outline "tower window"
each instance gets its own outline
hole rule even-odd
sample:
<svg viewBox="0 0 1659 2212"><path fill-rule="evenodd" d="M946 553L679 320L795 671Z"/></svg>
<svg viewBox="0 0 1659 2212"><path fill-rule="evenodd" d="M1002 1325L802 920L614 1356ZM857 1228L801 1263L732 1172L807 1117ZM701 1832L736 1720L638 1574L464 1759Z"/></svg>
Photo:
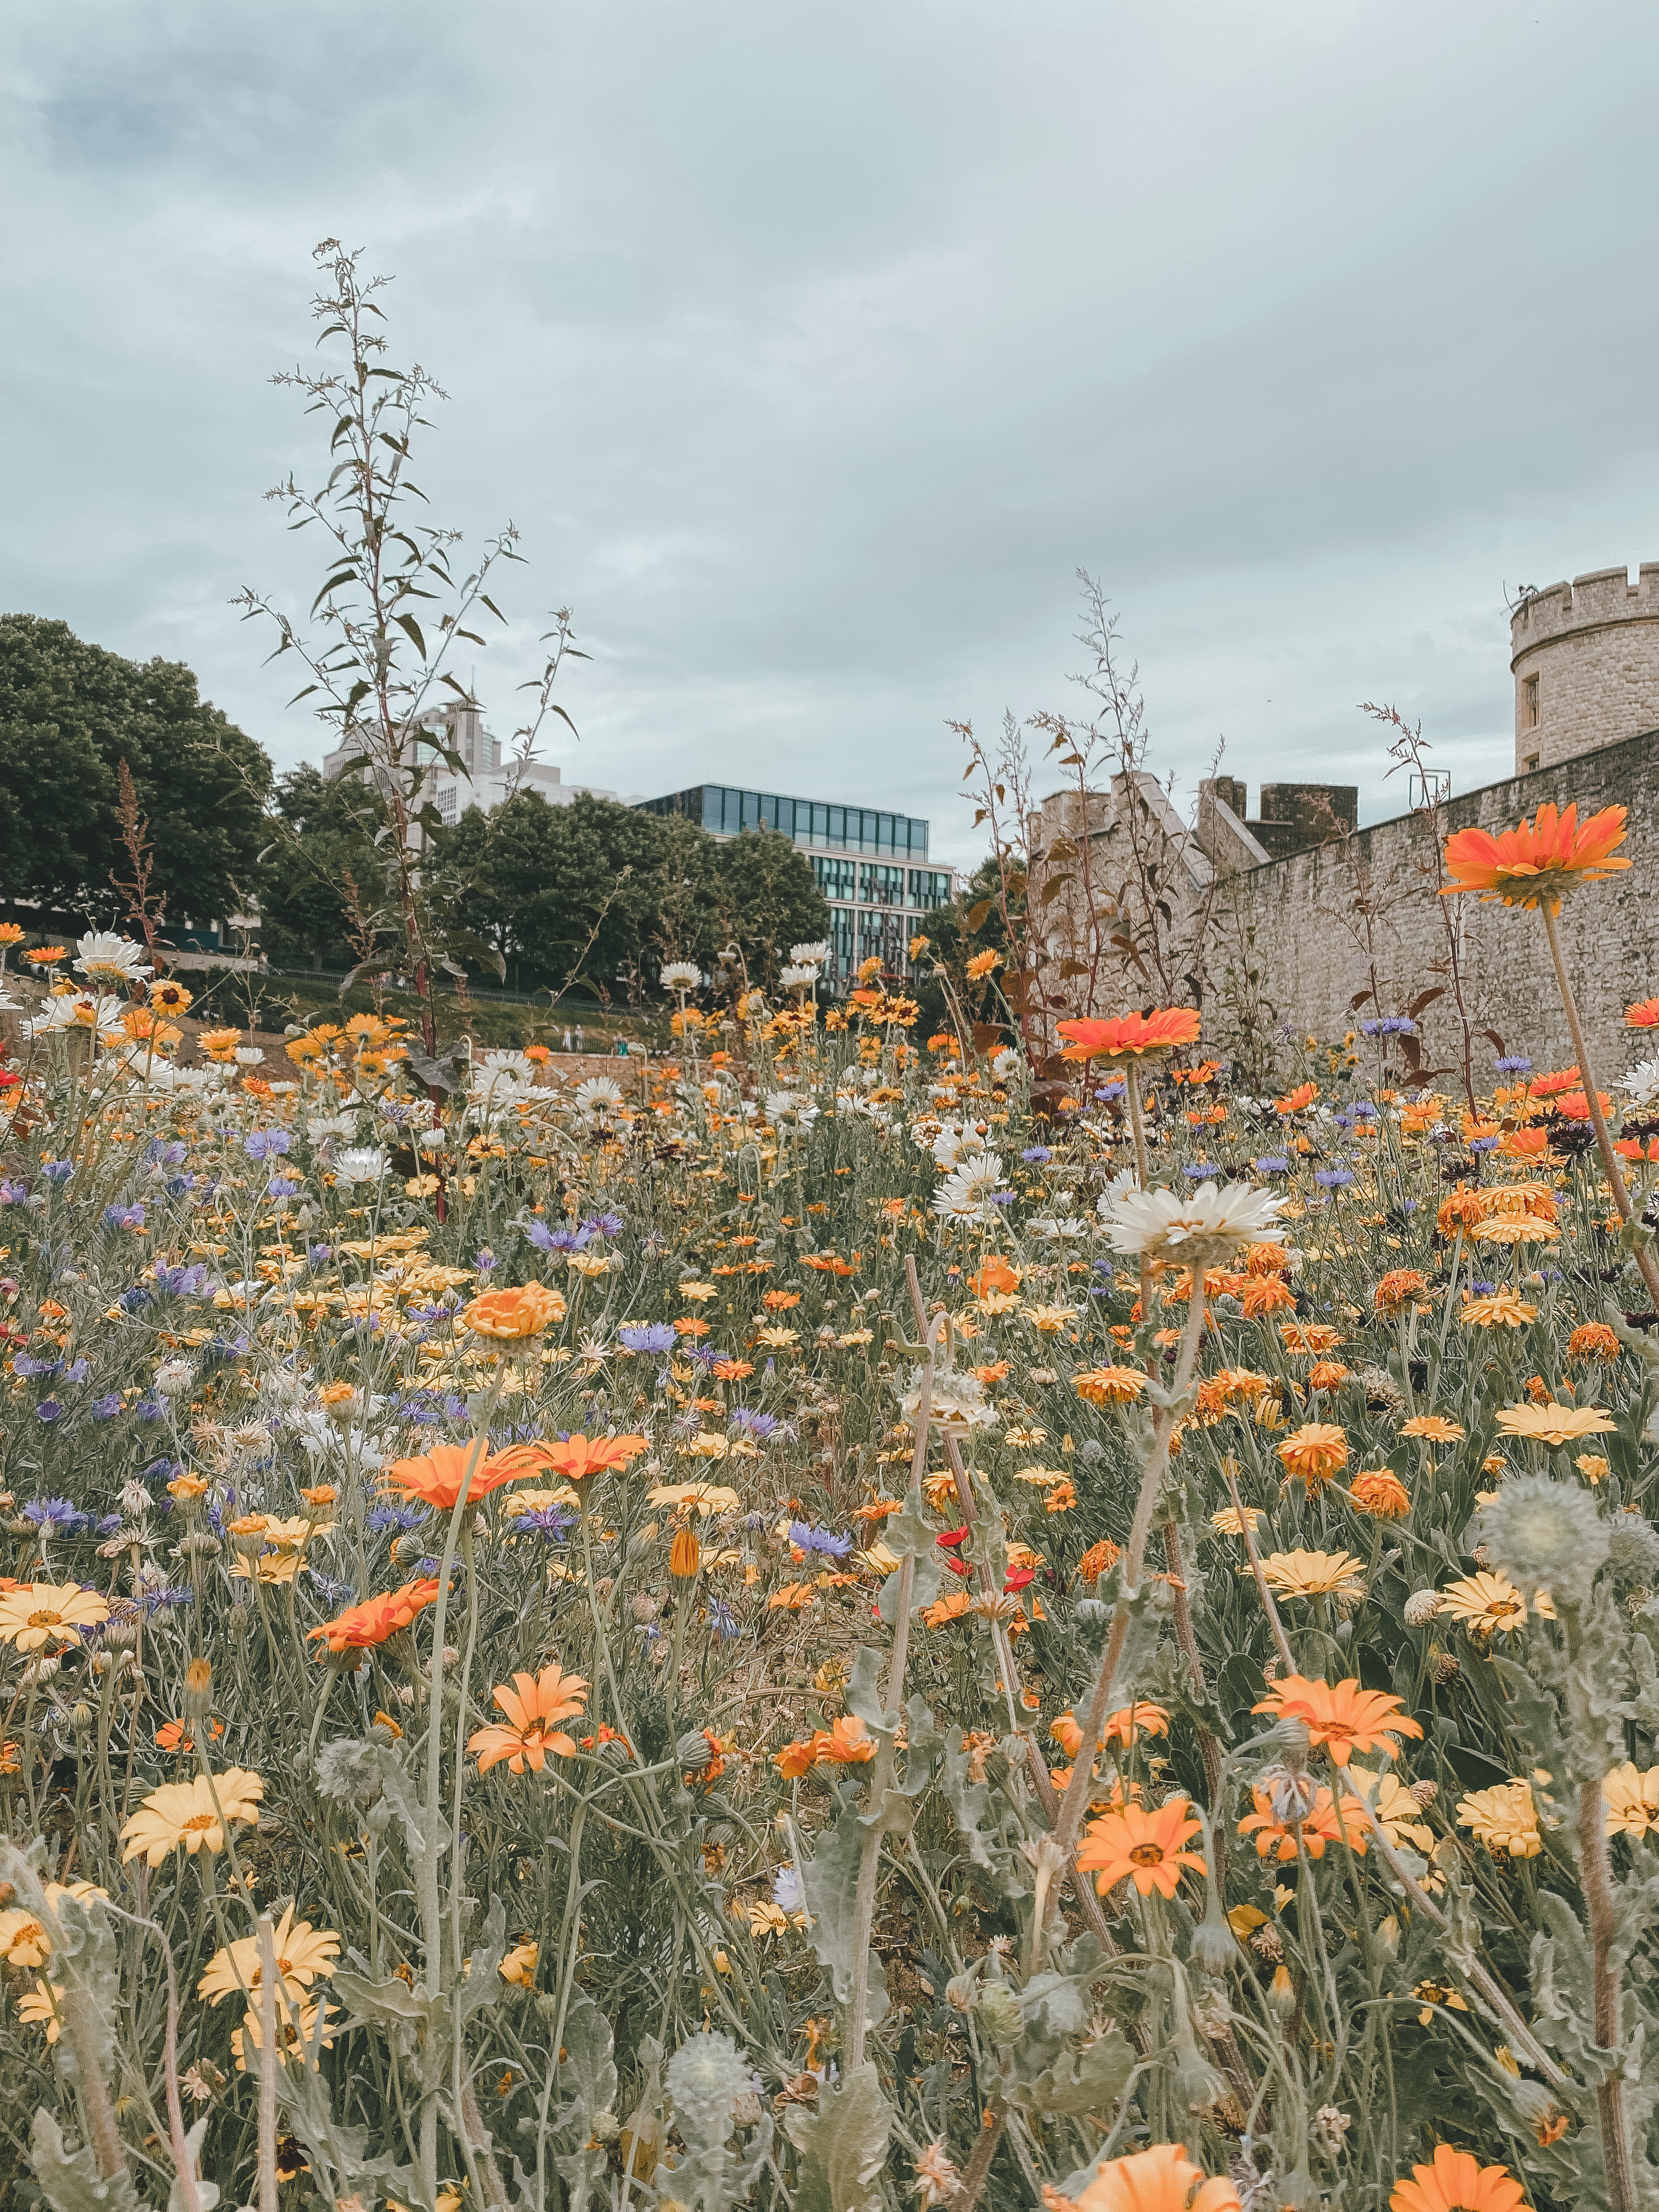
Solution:
<svg viewBox="0 0 1659 2212"><path fill-rule="evenodd" d="M1540 757L1537 752L1526 757L1523 764L1523 772L1529 774L1537 771L1540 766Z"/></svg>
<svg viewBox="0 0 1659 2212"><path fill-rule="evenodd" d="M1523 679L1522 692L1523 726L1530 730L1539 726L1539 678L1534 674Z"/></svg>

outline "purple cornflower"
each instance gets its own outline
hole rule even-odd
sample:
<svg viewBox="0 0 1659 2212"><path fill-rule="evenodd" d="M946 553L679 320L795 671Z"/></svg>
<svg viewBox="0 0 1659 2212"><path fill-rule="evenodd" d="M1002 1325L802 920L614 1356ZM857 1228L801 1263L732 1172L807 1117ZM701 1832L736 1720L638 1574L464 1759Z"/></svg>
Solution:
<svg viewBox="0 0 1659 2212"><path fill-rule="evenodd" d="M253 1130L246 1137L243 1146L244 1152L250 1160L258 1162L288 1154L291 1147L291 1139L285 1131Z"/></svg>
<svg viewBox="0 0 1659 2212"><path fill-rule="evenodd" d="M849 1531L837 1536L828 1531L817 1529L800 1521L792 1521L788 1527L791 1542L805 1552L820 1553L837 1560L847 1559L854 1547L854 1540Z"/></svg>
<svg viewBox="0 0 1659 2212"><path fill-rule="evenodd" d="M672 1325L665 1323L624 1323L617 1328L618 1341L629 1352L663 1354L673 1349L678 1337Z"/></svg>

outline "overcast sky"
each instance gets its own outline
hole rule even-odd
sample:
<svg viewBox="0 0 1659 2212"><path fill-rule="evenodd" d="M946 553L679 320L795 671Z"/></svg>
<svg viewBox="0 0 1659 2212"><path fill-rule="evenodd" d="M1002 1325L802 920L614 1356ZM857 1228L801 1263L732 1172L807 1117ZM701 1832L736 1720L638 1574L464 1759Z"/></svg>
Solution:
<svg viewBox="0 0 1659 2212"><path fill-rule="evenodd" d="M550 749L568 777L645 794L711 779L931 815L941 857L977 857L947 720L1066 706L1079 566L1102 579L1141 670L1157 767L1188 793L1217 748L1249 786L1295 775L1358 782L1365 819L1404 805L1358 701L1386 698L1418 717L1459 789L1506 774L1513 755L1504 589L1659 555L1653 134L1659 19L1650 0L1403 5L844 0L834 9L760 0L239 5L58 0L9 11L0 74L5 421L0 606L55 616L114 650L187 659L210 696L288 766L322 748L227 602L246 582L306 605L319 575L260 493L289 470L319 475L317 429L268 374L310 354L311 246L334 233L391 274L393 356L428 365L450 392L420 474L438 515L477 542L510 517L528 556L501 595L512 624L475 664L492 723L510 729L544 610L568 603L590 652L562 696L582 734Z"/></svg>

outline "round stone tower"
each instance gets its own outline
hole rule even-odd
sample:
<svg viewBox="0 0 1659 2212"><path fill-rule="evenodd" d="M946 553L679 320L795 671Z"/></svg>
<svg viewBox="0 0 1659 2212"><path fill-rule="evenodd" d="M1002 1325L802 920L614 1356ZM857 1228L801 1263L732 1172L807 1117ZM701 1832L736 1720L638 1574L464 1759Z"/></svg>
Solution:
<svg viewBox="0 0 1659 2212"><path fill-rule="evenodd" d="M1624 567L1594 572L1528 593L1511 616L1512 672L1515 678L1516 772L1523 774L1639 734L1659 731L1659 563L1643 563L1635 585Z"/></svg>

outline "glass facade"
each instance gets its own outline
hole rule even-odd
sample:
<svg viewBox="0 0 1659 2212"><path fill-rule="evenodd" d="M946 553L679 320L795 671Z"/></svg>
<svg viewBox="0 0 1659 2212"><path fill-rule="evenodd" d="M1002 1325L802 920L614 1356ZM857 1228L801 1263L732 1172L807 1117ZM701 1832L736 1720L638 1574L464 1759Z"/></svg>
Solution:
<svg viewBox="0 0 1659 2212"><path fill-rule="evenodd" d="M665 816L683 816L718 836L763 827L781 832L800 846L926 860L929 823L925 819L876 810L814 801L705 783L659 799L638 802L641 810Z"/></svg>
<svg viewBox="0 0 1659 2212"><path fill-rule="evenodd" d="M860 963L875 957L890 976L909 973L908 940L921 927L916 918L949 905L955 893L951 872L927 866L928 823L924 819L878 810L802 799L705 783L637 805L641 811L688 819L716 836L728 837L760 828L780 831L808 854L820 889L830 906L830 981L845 988Z"/></svg>

